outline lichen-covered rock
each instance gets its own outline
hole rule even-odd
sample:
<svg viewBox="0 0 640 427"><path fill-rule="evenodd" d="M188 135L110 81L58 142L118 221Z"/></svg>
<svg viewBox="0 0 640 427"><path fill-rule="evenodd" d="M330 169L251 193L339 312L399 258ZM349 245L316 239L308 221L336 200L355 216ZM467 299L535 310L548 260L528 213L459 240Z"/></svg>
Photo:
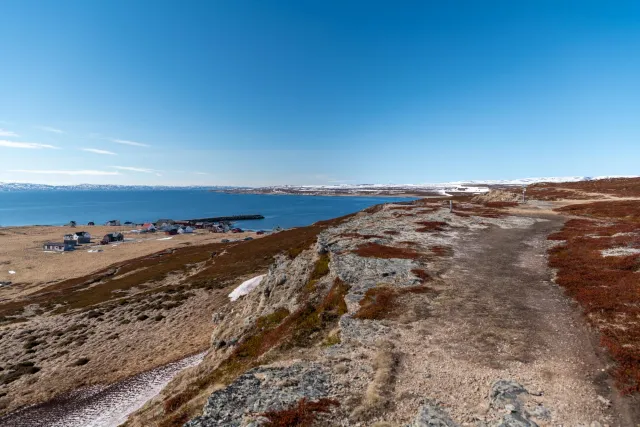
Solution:
<svg viewBox="0 0 640 427"><path fill-rule="evenodd" d="M501 379L495 382L492 387L490 394L491 406L495 409L509 411L498 422L494 424L497 427L537 427L538 425L530 419L530 415L525 409L521 398L529 394L527 390L520 384L514 381Z"/></svg>
<svg viewBox="0 0 640 427"><path fill-rule="evenodd" d="M498 409L504 409L505 406L510 404L519 407L521 404L518 397L523 394L528 394L527 390L520 384L514 381L501 379L495 382L491 388L490 397L492 406Z"/></svg>
<svg viewBox="0 0 640 427"><path fill-rule="evenodd" d="M410 424L406 427L459 427L459 424L455 423L444 410L437 403L429 402L421 407L413 423Z"/></svg>
<svg viewBox="0 0 640 427"><path fill-rule="evenodd" d="M196 418L187 423L186 427L238 426L245 425L260 425L260 413L285 409L293 406L301 399L317 400L328 395L329 383L327 372L319 365L300 362L289 366L264 366L253 369L242 375L230 385L213 393L209 398L204 408L203 415Z"/></svg>

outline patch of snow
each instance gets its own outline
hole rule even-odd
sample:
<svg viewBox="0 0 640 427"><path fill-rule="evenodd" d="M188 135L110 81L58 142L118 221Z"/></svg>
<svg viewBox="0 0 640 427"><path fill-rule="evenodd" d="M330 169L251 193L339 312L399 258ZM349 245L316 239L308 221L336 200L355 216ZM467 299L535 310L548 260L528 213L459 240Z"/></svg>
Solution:
<svg viewBox="0 0 640 427"><path fill-rule="evenodd" d="M166 240L170 240L174 237L164 237L166 238L162 238L156 239L160 241Z"/></svg>
<svg viewBox="0 0 640 427"><path fill-rule="evenodd" d="M112 427L121 425L126 422L129 415L139 409L148 401L157 395L170 381L177 373L186 368L195 366L201 362L204 357L205 353L200 353L137 375L108 386L95 386L73 392L68 395L66 399L56 402L28 407L9 415L4 425L31 426L46 425L52 427Z"/></svg>
<svg viewBox="0 0 640 427"><path fill-rule="evenodd" d="M242 284L233 290L228 296L231 301L235 301L240 297L246 295L259 285L262 280L266 275L259 275L242 283Z"/></svg>
<svg viewBox="0 0 640 427"><path fill-rule="evenodd" d="M640 249L636 248L619 247L617 248L612 248L600 251L603 257L616 256L624 256L640 254Z"/></svg>
<svg viewBox="0 0 640 427"><path fill-rule="evenodd" d="M16 273L16 272L12 270L11 270L7 272L11 275L17 274Z"/></svg>

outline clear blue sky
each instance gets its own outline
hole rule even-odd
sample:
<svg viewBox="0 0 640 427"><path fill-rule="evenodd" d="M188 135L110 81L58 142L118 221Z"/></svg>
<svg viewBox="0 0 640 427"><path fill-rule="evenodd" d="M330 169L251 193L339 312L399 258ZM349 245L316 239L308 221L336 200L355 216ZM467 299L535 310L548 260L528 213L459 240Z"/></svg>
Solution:
<svg viewBox="0 0 640 427"><path fill-rule="evenodd" d="M131 1L3 0L0 11L0 181L56 183L174 184L241 185L354 183L414 183L547 176L625 174L640 174L640 1L385 1Z"/></svg>

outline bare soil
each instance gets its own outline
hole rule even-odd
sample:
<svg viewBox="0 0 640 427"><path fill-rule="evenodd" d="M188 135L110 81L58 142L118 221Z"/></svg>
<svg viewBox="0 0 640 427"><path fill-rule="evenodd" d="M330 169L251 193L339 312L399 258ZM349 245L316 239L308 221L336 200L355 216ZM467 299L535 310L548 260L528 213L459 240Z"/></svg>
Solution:
<svg viewBox="0 0 640 427"><path fill-rule="evenodd" d="M403 338L398 340L403 355L398 372L397 393L401 396L414 396L416 390L428 390L431 396L443 402L455 419L465 422L484 420L488 411L486 398L488 387L496 378L514 379L532 391L542 391L543 395L536 397L530 402L531 408L542 405L554 411L555 421L564 420L568 425L589 424L594 421L615 425L632 425L630 409L635 400L618 398L606 372L608 365L592 331L588 328L577 307L552 280L552 274L546 263L547 235L563 226L563 218L548 216L530 228L494 229L479 232L475 238L466 239L456 246L452 269L445 276L441 294L433 308L429 318L401 333ZM610 408L597 396L615 402Z"/></svg>

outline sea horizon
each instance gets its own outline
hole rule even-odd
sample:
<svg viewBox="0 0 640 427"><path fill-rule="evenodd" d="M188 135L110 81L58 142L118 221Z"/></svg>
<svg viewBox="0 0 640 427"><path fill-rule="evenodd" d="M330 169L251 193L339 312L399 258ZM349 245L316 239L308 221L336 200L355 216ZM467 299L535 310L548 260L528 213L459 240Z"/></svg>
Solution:
<svg viewBox="0 0 640 427"><path fill-rule="evenodd" d="M260 214L266 218L259 220L244 220L237 223L243 228L256 230L261 229L271 229L277 226L285 228L305 226L321 220L329 219L356 212L373 205L388 202L406 201L416 199L411 197L383 196L354 196L346 197L303 195L285 195L233 194L186 189L158 191L150 190L89 190L81 192L73 191L26 191L0 192L0 227L35 226L63 226L74 220L78 226L85 226L90 222L101 225L110 220L118 220L122 224L129 222L136 224L156 221L162 218L178 220L223 216Z"/></svg>

